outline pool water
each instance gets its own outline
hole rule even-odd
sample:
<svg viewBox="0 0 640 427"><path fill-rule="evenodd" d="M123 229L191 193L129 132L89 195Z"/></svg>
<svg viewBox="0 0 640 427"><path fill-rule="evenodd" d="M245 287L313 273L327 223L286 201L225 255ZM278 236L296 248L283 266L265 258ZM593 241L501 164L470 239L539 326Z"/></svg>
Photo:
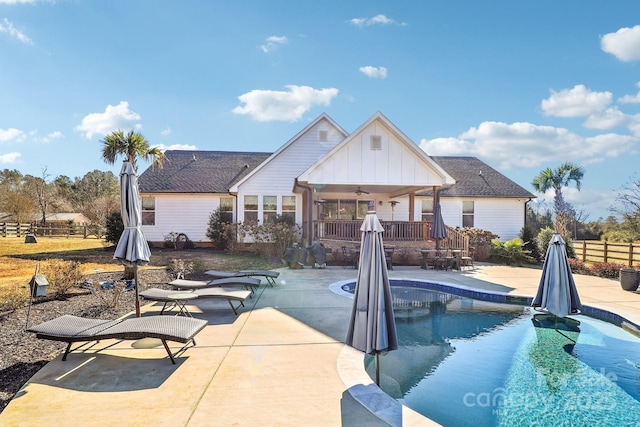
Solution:
<svg viewBox="0 0 640 427"><path fill-rule="evenodd" d="M381 389L406 406L445 426L640 426L640 339L613 324L582 315L572 316L576 321L556 323L552 316L538 314L527 306L492 302L416 287L392 286L399 349L380 356ZM366 356L365 365L370 377L375 378L373 357Z"/></svg>

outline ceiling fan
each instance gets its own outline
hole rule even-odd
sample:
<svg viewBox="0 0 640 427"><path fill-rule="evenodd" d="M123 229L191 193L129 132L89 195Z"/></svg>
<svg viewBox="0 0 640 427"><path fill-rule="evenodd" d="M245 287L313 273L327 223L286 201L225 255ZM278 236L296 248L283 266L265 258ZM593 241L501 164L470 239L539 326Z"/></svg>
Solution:
<svg viewBox="0 0 640 427"><path fill-rule="evenodd" d="M358 186L354 193L359 196L363 194L371 194L367 191L362 190L360 186Z"/></svg>

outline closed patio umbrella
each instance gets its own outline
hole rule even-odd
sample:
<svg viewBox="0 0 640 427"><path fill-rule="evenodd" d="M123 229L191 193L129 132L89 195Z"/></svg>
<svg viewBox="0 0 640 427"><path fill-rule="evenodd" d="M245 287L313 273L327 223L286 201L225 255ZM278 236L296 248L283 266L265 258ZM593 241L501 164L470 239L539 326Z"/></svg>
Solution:
<svg viewBox="0 0 640 427"><path fill-rule="evenodd" d="M375 356L376 382L379 386L379 353L397 350L397 338L390 287L382 235L383 228L375 212L369 211L366 216L360 229L362 231L361 246L353 305L345 343L356 349Z"/></svg>
<svg viewBox="0 0 640 427"><path fill-rule="evenodd" d="M432 225L430 232L430 237L436 240L436 249L439 250L440 248L440 240L448 236L448 232L442 216L441 207L439 199L434 208L434 217Z"/></svg>
<svg viewBox="0 0 640 427"><path fill-rule="evenodd" d="M134 268L135 298L136 317L140 317L139 285L138 280L138 273L137 266L148 264L150 256L150 250L147 242L141 230L141 206L137 178L133 165L129 161L124 160L120 175L121 209L121 213L124 226L123 232L116 247L114 258L126 266Z"/></svg>
<svg viewBox="0 0 640 427"><path fill-rule="evenodd" d="M556 233L551 238L547 251L538 290L534 299L531 305L536 309L550 313L560 318L566 317L570 314L577 314L582 308L580 300L572 274L567 255L565 246L565 242L560 235Z"/></svg>

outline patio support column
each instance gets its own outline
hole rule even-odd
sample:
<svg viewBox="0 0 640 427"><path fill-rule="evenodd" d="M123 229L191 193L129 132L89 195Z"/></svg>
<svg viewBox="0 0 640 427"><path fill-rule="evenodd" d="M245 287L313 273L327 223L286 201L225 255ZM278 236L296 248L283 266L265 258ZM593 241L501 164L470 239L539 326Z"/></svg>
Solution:
<svg viewBox="0 0 640 427"><path fill-rule="evenodd" d="M413 192L409 194L409 221L412 222L415 220L414 210L415 200L415 193Z"/></svg>

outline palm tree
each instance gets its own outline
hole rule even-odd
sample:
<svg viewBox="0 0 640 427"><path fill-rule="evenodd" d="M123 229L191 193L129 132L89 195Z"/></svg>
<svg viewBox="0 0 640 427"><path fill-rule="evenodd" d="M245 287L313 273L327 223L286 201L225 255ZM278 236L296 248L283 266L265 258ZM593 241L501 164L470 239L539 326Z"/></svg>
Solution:
<svg viewBox="0 0 640 427"><path fill-rule="evenodd" d="M532 182L533 189L540 193L544 193L550 189L554 189L555 193L554 198L555 224L556 232L560 233L563 237L566 235L566 228L568 221L569 208L564 199L562 191L564 187L568 187L573 181L579 192L581 185L581 181L584 175L584 169L570 162L565 162L554 170L547 168L540 173Z"/></svg>
<svg viewBox="0 0 640 427"><path fill-rule="evenodd" d="M150 160L154 161L151 165L161 167L165 157L158 147L150 147L149 143L142 134L134 131L130 131L125 135L122 130L117 130L106 136L101 142L103 144L102 151L102 159L109 164L113 165L116 161L117 157L121 155L130 161L135 171L137 172L137 158L139 157L146 161Z"/></svg>

